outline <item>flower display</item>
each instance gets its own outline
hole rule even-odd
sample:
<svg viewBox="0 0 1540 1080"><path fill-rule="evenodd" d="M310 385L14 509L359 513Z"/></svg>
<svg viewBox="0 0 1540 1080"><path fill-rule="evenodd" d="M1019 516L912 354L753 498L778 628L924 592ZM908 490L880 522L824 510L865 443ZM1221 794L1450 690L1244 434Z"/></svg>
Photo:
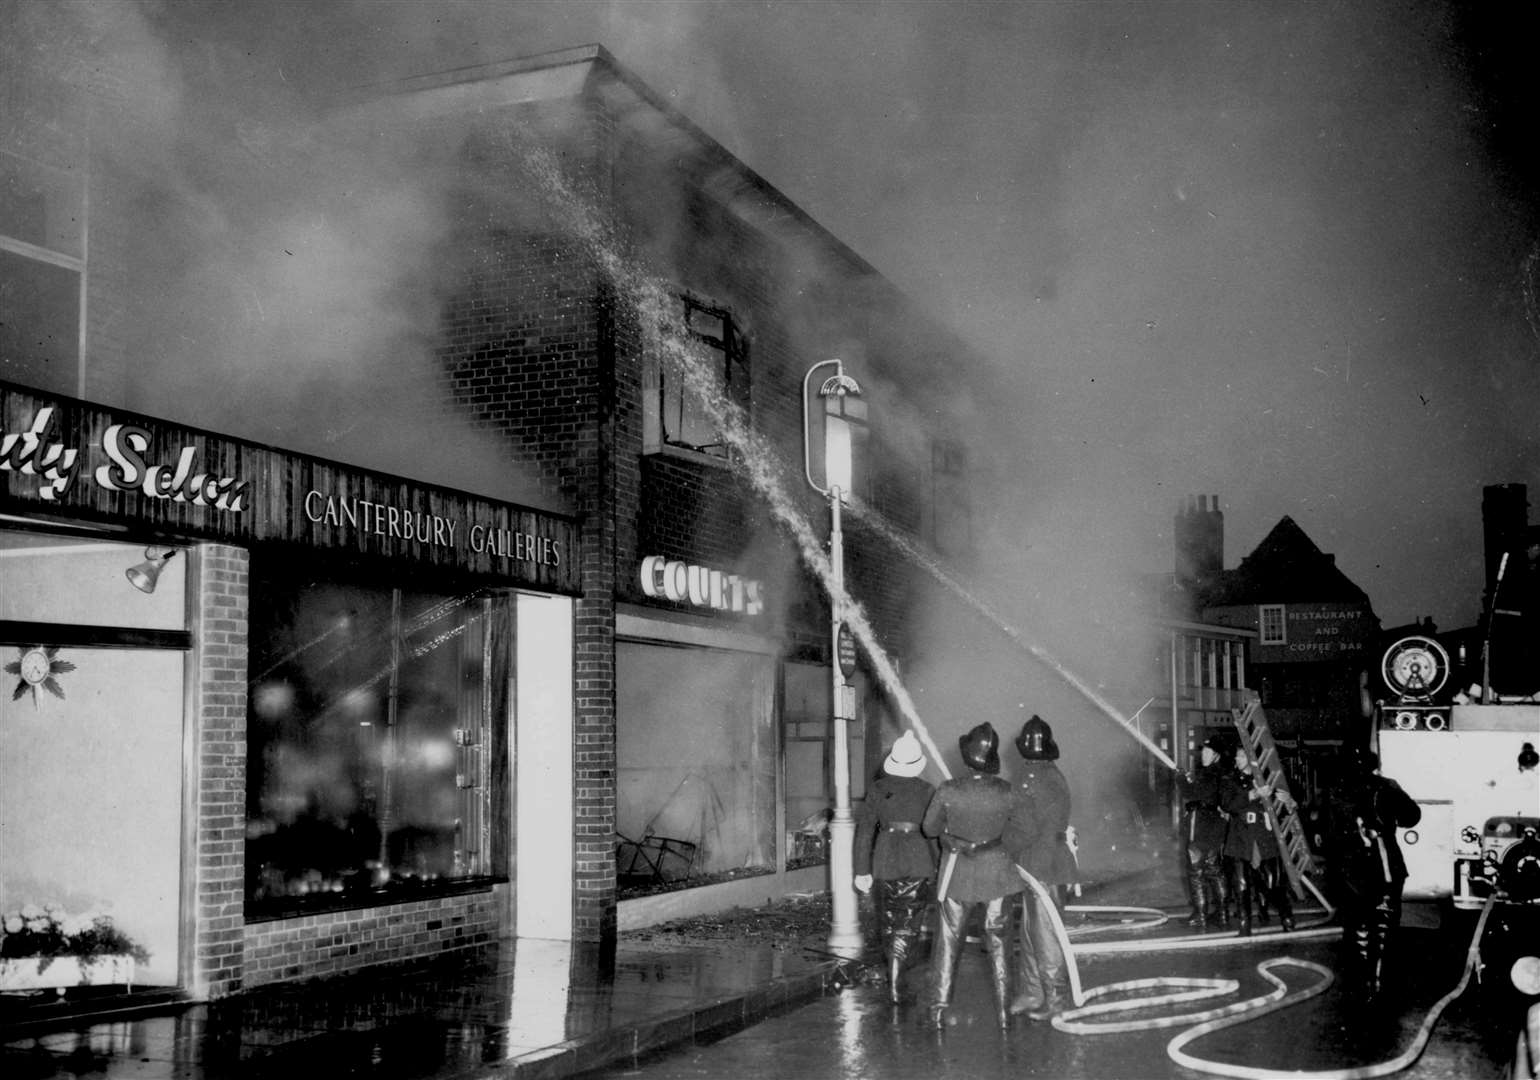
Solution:
<svg viewBox="0 0 1540 1080"><path fill-rule="evenodd" d="M148 962L149 953L116 926L111 916L88 914L69 915L57 904L42 905L29 904L0 916L0 960L30 958L38 958L40 972L55 958L71 957L86 965L96 958L112 955L130 955L140 964Z"/></svg>

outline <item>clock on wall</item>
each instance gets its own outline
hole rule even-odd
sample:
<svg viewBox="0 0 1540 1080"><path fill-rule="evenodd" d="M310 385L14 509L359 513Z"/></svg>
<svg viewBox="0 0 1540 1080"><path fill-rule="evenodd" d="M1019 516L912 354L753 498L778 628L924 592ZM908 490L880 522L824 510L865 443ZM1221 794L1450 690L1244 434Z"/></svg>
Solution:
<svg viewBox="0 0 1540 1080"><path fill-rule="evenodd" d="M12 700L18 700L30 692L36 705L38 701L36 688L41 687L62 700L66 694L55 676L75 670L75 665L68 661L57 659L58 647L39 645L21 648L18 659L4 665L4 671L19 676L19 680L13 691Z"/></svg>

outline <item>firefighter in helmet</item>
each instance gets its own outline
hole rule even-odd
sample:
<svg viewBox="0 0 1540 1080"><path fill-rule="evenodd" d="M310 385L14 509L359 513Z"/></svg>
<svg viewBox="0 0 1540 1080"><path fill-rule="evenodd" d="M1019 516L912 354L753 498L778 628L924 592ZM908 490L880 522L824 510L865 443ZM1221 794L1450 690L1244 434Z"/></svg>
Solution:
<svg viewBox="0 0 1540 1080"><path fill-rule="evenodd" d="M875 887L879 921L888 968L890 1001L899 1004L901 976L932 899L937 860L937 843L920 833L920 822L936 789L920 776L927 762L916 735L906 731L894 742L884 762L882 774L872 782L857 814L854 848L855 888L866 894Z"/></svg>
<svg viewBox="0 0 1540 1080"><path fill-rule="evenodd" d="M1002 1029L1009 1026L1010 974L1007 940L1010 902L1024 885L1003 842L1007 827L1021 802L1017 789L999 776L998 734L988 722L977 725L959 739L962 761L968 773L940 784L921 821L924 835L939 838L944 856L936 889L941 922L932 956L934 995L929 1018L936 1028L944 1025L961 951L964 926L973 910L983 907L983 933L990 967L997 1022Z"/></svg>
<svg viewBox="0 0 1540 1080"><path fill-rule="evenodd" d="M1400 920L1402 888L1408 872L1394 830L1413 827L1421 820L1421 807L1395 781L1380 774L1378 756L1364 748L1352 748L1347 752L1342 782L1330 806L1331 835L1341 878L1341 911L1349 974L1366 1001L1376 1001L1383 988L1383 967L1391 937Z"/></svg>
<svg viewBox="0 0 1540 1080"><path fill-rule="evenodd" d="M1295 926L1287 878L1282 865L1282 851L1274 828L1275 800L1286 807L1292 807L1292 799L1263 780L1246 748L1238 745L1234 750L1234 768L1221 782L1221 803L1229 817L1223 850L1232 870L1230 878L1241 937L1252 934L1252 900L1270 900L1277 909L1283 931L1291 931ZM1265 919L1265 901L1258 905Z"/></svg>
<svg viewBox="0 0 1540 1080"><path fill-rule="evenodd" d="M1056 762L1061 755L1049 724L1034 713L1026 722L1014 742L1025 763L1018 787L1024 802L1008 833L1007 846L1018 865L1045 887L1060 915L1064 908L1066 886L1076 879L1076 862L1068 844L1071 797L1067 782ZM1030 885L1021 892L1017 995L1009 1010L1014 1014L1026 1014L1030 1020L1045 1020L1063 1009L1070 995L1066 959L1049 910L1041 896Z"/></svg>
<svg viewBox="0 0 1540 1080"><path fill-rule="evenodd" d="M1178 779L1184 806L1182 847L1184 852L1192 908L1186 924L1204 932L1211 923L1217 926L1229 925L1229 898L1223 866L1223 850L1226 828L1225 814L1220 804L1221 781L1228 768L1220 740L1210 736L1200 748L1200 767Z"/></svg>

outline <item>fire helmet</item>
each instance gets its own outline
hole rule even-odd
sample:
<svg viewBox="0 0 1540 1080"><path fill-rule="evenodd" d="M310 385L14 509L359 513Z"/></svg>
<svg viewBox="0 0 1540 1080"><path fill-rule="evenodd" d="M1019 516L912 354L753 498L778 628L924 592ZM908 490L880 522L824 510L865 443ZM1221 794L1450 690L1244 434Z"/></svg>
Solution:
<svg viewBox="0 0 1540 1080"><path fill-rule="evenodd" d="M991 724L986 722L976 726L958 740L963 762L972 770L983 773L998 774L1000 767L1000 760L998 752L998 736Z"/></svg>
<svg viewBox="0 0 1540 1080"><path fill-rule="evenodd" d="M1034 713L1025 723L1015 741L1016 746L1023 758L1027 760L1042 760L1053 761L1059 759L1060 751L1054 739L1050 725L1039 716Z"/></svg>
<svg viewBox="0 0 1540 1080"><path fill-rule="evenodd" d="M918 740L914 734L906 731L893 744L883 766L884 772L895 777L916 777L925 769L926 760Z"/></svg>

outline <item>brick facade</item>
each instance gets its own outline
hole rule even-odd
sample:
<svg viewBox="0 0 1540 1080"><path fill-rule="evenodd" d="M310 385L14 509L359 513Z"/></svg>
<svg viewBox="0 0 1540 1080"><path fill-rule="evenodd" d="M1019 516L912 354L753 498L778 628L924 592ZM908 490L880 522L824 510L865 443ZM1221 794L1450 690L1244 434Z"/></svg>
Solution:
<svg viewBox="0 0 1540 1080"><path fill-rule="evenodd" d="M399 961L487 944L498 937L503 904L498 891L491 890L370 908L327 912L299 918L249 924L244 929L243 942L245 986L326 975L376 964Z"/></svg>
<svg viewBox="0 0 1540 1080"><path fill-rule="evenodd" d="M196 597L191 664L192 669L196 755L195 876L191 939L194 991L214 998L241 988L243 978L244 876L246 801L247 618L249 603L249 555L243 548L206 544L197 546L190 595Z"/></svg>

